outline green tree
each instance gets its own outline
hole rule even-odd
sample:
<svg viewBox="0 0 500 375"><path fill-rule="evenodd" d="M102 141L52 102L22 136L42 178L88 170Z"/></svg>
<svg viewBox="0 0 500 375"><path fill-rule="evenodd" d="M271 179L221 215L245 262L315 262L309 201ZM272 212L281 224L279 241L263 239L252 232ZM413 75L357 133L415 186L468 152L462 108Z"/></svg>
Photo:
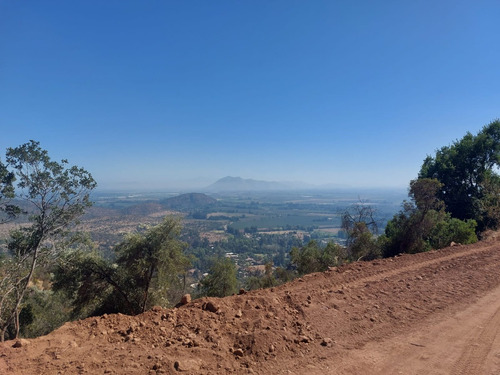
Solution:
<svg viewBox="0 0 500 375"><path fill-rule="evenodd" d="M450 214L445 211L444 204L438 197L442 184L436 179L422 178L411 181L409 192L410 202L404 201L402 210L393 217L387 224L384 237L379 240L384 244L383 249L384 257L392 256L402 253L416 253L426 251L432 248L438 249L447 246L452 242L471 243L476 241L475 230L476 224L474 220L466 221L451 218Z"/></svg>
<svg viewBox="0 0 500 375"><path fill-rule="evenodd" d="M500 224L500 178L497 174L489 173L485 178L481 185L482 189L482 197L479 208L481 213L481 221L484 228L499 228Z"/></svg>
<svg viewBox="0 0 500 375"><path fill-rule="evenodd" d="M10 204L11 199L14 198L15 194L13 182L15 181L15 174L7 168L7 166L3 164L0 159L0 214L2 214L0 217L0 224L14 217L20 213L20 209L15 205Z"/></svg>
<svg viewBox="0 0 500 375"><path fill-rule="evenodd" d="M430 233L428 241L431 247L435 249L439 249L448 246L453 242L463 244L469 244L477 242L478 239L475 231L477 224L473 219L464 221L454 218L447 214L445 219L437 223Z"/></svg>
<svg viewBox="0 0 500 375"><path fill-rule="evenodd" d="M479 230L483 230L492 225L498 226L497 220L490 220L488 207L484 207L485 199L484 183L488 180L497 182L496 177L496 171L500 163L500 120L496 120L485 126L476 136L468 132L462 139L455 141L452 145L443 147L437 151L434 157L428 156L424 161L419 174L419 178L433 178L442 183L439 193L438 198L442 200L451 216L462 220L473 219L477 221Z"/></svg>
<svg viewBox="0 0 500 375"><path fill-rule="evenodd" d="M32 338L45 335L56 329L70 319L70 312L67 305L67 299L61 293L55 293L49 289L40 289L33 286L28 292L23 303L23 307L20 313L20 334L24 337Z"/></svg>
<svg viewBox="0 0 500 375"><path fill-rule="evenodd" d="M190 261L184 254L185 244L179 240L181 227L178 218L166 217L160 224L147 228L142 232L131 234L115 248L116 259L112 261L106 260L98 252L80 251L70 253L60 262L55 271L54 283L53 288L64 292L73 300L74 315L79 317L119 312L130 314L137 314L145 311L155 305L168 306L171 302L168 297L172 295L172 291L185 288L182 282Z"/></svg>
<svg viewBox="0 0 500 375"><path fill-rule="evenodd" d="M51 161L47 151L41 148L39 142L31 141L16 148L8 148L5 161L14 169L18 189L17 198L24 200L29 215L30 225L22 227L12 232L8 247L11 255L6 268L7 275L4 280L8 279L0 307L0 321L1 339L5 339L5 333L10 325L14 324L16 328L15 337L19 332L19 312L23 299L35 272L40 263L57 257L61 250L60 243L66 240L70 231L84 212L91 204L89 193L95 188L96 183L89 172L76 166L68 167L66 159L59 162Z"/></svg>
<svg viewBox="0 0 500 375"><path fill-rule="evenodd" d="M371 260L380 257L380 250L377 242L374 236L378 234L378 225L376 219L376 210L364 201L360 200L359 202L351 206L344 211L342 215L342 222L341 226L343 231L346 235L347 258L353 261L362 260Z"/></svg>
<svg viewBox="0 0 500 375"><path fill-rule="evenodd" d="M291 260L291 264L295 266L299 275L309 274L309 273L326 271L328 267L340 265L345 259L346 255L343 248L339 245L331 242L325 247L321 248L315 240L310 240L305 246L299 247L293 247L290 253Z"/></svg>
<svg viewBox="0 0 500 375"><path fill-rule="evenodd" d="M294 247L291 249L290 256L292 265L296 266L297 272L301 275L315 272L319 272L324 270L321 262L321 250L318 244L315 240L310 240L305 246L299 247Z"/></svg>
<svg viewBox="0 0 500 375"><path fill-rule="evenodd" d="M209 268L208 275L203 278L200 282L200 292L202 296L223 297L236 293L238 287L236 266L230 258L220 257L213 260L212 266Z"/></svg>
<svg viewBox="0 0 500 375"><path fill-rule="evenodd" d="M263 288L269 288L274 286L278 284L279 280L275 276L273 270L273 263L268 261L265 265L265 270L263 275L261 273L249 276L245 281L245 288L248 290L253 290Z"/></svg>
<svg viewBox="0 0 500 375"><path fill-rule="evenodd" d="M381 257L381 252L378 241L370 230L369 230L364 222L358 222L351 231L349 236L349 240L350 238L348 250L349 258L354 261L366 260L367 261L375 259Z"/></svg>

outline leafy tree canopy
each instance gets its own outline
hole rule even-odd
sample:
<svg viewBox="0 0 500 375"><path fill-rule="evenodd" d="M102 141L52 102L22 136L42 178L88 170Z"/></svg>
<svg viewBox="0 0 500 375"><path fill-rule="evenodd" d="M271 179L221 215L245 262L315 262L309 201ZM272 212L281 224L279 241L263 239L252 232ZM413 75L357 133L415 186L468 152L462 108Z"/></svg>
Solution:
<svg viewBox="0 0 500 375"><path fill-rule="evenodd" d="M321 248L315 240L310 240L305 246L292 248L290 253L291 259L291 264L295 266L299 275L308 274L308 273L326 271L331 266L336 266L343 263L346 259L347 255L345 249L339 245L331 242L327 244L324 248Z"/></svg>
<svg viewBox="0 0 500 375"><path fill-rule="evenodd" d="M498 226L498 220L489 216L488 207L484 207L485 185L499 185L497 172L500 162L500 120L495 120L486 126L476 135L468 133L461 139L456 141L451 145L437 150L435 156L428 156L424 161L419 174L419 178L431 178L436 179L442 184L438 196L445 204L452 217L463 220L474 219L478 222L479 230L483 230L488 227Z"/></svg>
<svg viewBox="0 0 500 375"><path fill-rule="evenodd" d="M35 271L41 261L55 259L59 256L61 248L58 244L67 241L68 233L91 202L89 197L92 190L96 187L96 183L89 172L76 166L69 167L66 159L59 162L51 160L47 151L41 148L39 142L31 141L18 147L7 149L6 157L7 167L13 168L13 172L6 170L4 165L0 166L1 192L3 197L14 197L12 182L16 181L17 189L15 197L23 201L29 214L30 225L22 227L12 232L8 245L11 257L4 261L5 273L0 283L2 295L0 302L0 328L2 341L9 326L14 323L16 327L15 337L19 331L19 317L20 307ZM8 209L9 214L18 213L18 208Z"/></svg>
<svg viewBox="0 0 500 375"><path fill-rule="evenodd" d="M116 258L114 262L104 259L98 252L80 251L70 253L61 261L55 271L55 281L53 287L56 291L60 290L65 292L73 302L75 316L84 316L118 312L132 314L137 314L143 312L154 305L168 306L172 303L169 299L172 289L182 288L181 283L182 277L190 264L189 258L184 255L185 244L179 240L181 227L179 221L172 217L167 217L158 225L150 227L143 232L131 234L115 248Z"/></svg>
<svg viewBox="0 0 500 375"><path fill-rule="evenodd" d="M223 297L230 295L237 292L238 284L236 267L234 263L230 258L224 257L220 257L213 260L212 266L209 269L208 275L200 281L200 294L204 296Z"/></svg>
<svg viewBox="0 0 500 375"><path fill-rule="evenodd" d="M401 210L388 223L385 230L385 235L380 239L385 257L392 256L402 253L415 253L429 250L433 248L437 249L448 246L452 241L464 244L472 243L478 241L475 232L476 224L474 220L464 221L454 218L444 210L444 204L437 196L442 185L437 179L422 178L411 181L409 192L410 201L405 201Z"/></svg>

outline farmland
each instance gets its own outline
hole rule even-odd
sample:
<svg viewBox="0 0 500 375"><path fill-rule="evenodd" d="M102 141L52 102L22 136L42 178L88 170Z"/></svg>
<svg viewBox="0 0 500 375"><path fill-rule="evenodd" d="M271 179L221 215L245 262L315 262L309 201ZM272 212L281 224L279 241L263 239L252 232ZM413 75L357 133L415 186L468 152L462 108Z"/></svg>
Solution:
<svg viewBox="0 0 500 375"><path fill-rule="evenodd" d="M88 234L103 254L113 257L113 248L129 233L142 230L143 226L158 224L166 214L181 218L183 227L182 240L187 243L186 252L193 256L193 266L198 275L207 271L209 260L215 256L231 256L238 267L240 281L246 277L248 267L260 265L270 262L276 267L288 267L289 255L292 246L301 246L312 239L323 245L330 241L343 243L345 237L341 229L341 214L353 204L367 204L375 208L379 231L382 232L387 222L399 209L406 192L402 190L372 190L350 191L346 190L219 193L204 194L196 193L183 194L172 192L96 192L93 197L94 204L82 219L78 229ZM8 231L20 223L9 223L2 226L4 247Z"/></svg>
<svg viewBox="0 0 500 375"><path fill-rule="evenodd" d="M355 191L338 189L329 191L242 192L238 193L210 194L149 193L97 192L94 197L95 204L82 221L82 229L90 234L103 250L110 249L127 233L136 230L143 224L157 224L164 215L175 215L182 218L184 229L184 238L191 248L205 247L205 253L216 252L218 248L237 253L242 252L241 242L266 236L281 237L293 236L302 242L314 239L322 242L333 241L342 243L344 233L340 230L342 213L352 205L363 203L375 207L378 226L382 231L388 221L399 208L406 193L404 189L396 190L361 190ZM221 242L233 242L235 237L239 237L238 248L228 250L227 243L222 246ZM269 253L256 248L253 253ZM277 254L267 254L271 257Z"/></svg>

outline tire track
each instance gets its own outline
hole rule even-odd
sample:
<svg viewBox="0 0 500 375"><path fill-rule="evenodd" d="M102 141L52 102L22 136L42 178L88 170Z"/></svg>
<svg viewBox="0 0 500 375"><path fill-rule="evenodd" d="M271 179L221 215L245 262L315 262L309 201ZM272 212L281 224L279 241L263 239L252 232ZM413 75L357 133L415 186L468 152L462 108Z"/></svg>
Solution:
<svg viewBox="0 0 500 375"><path fill-rule="evenodd" d="M488 262L484 261L484 263L491 263L492 258L500 263L500 256L499 245L496 243L492 243L487 246L478 247L474 245L451 248L453 250L437 250L432 252L409 255L405 255L401 257L379 260L376 266L371 269L366 269L369 263L363 264L349 264L346 269L341 267L336 270L326 271L325 275L331 282L332 273L339 278L338 282L329 285L333 286L355 288L367 283L375 282L405 274L410 274L422 269L429 268L444 262L443 269L451 267L450 262L456 260L461 260L464 264L468 258L491 253L491 258ZM325 282L325 279L317 278L315 274L303 276L303 279L308 281L306 288L310 289L312 283L321 284ZM364 266L361 270L354 268L358 265ZM408 263L408 265L403 265L400 263ZM424 259L416 259L420 257Z"/></svg>
<svg viewBox="0 0 500 375"><path fill-rule="evenodd" d="M355 281L347 285L354 287L359 286L359 284L378 281L385 278L391 278L403 274L409 274L418 270L430 267L442 263L447 263L451 261L469 257L479 254L494 251L498 258L499 254L498 247L492 246L476 249L472 249L465 248L463 251L429 260L425 260L418 263L412 263L407 266L399 266L395 265L396 269L369 276Z"/></svg>
<svg viewBox="0 0 500 375"><path fill-rule="evenodd" d="M464 349L459 359L455 364L451 373L451 375L478 375L483 374L482 368L486 358L490 351L498 333L500 325L500 308L498 308L492 317L487 321L486 325L480 328L479 332L472 338L470 342Z"/></svg>

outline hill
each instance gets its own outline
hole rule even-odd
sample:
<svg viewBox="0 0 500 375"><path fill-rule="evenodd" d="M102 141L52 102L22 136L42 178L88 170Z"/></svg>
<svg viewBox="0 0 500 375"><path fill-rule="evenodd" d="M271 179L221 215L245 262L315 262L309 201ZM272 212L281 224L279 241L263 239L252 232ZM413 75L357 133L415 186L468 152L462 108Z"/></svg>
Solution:
<svg viewBox="0 0 500 375"><path fill-rule="evenodd" d="M499 371L500 327L500 241L494 238L480 243L368 262L359 262L304 277L282 286L223 298L204 298L174 309L155 308L139 316L106 315L69 323L45 337L0 344L0 374L178 374L318 374L493 374Z"/></svg>

